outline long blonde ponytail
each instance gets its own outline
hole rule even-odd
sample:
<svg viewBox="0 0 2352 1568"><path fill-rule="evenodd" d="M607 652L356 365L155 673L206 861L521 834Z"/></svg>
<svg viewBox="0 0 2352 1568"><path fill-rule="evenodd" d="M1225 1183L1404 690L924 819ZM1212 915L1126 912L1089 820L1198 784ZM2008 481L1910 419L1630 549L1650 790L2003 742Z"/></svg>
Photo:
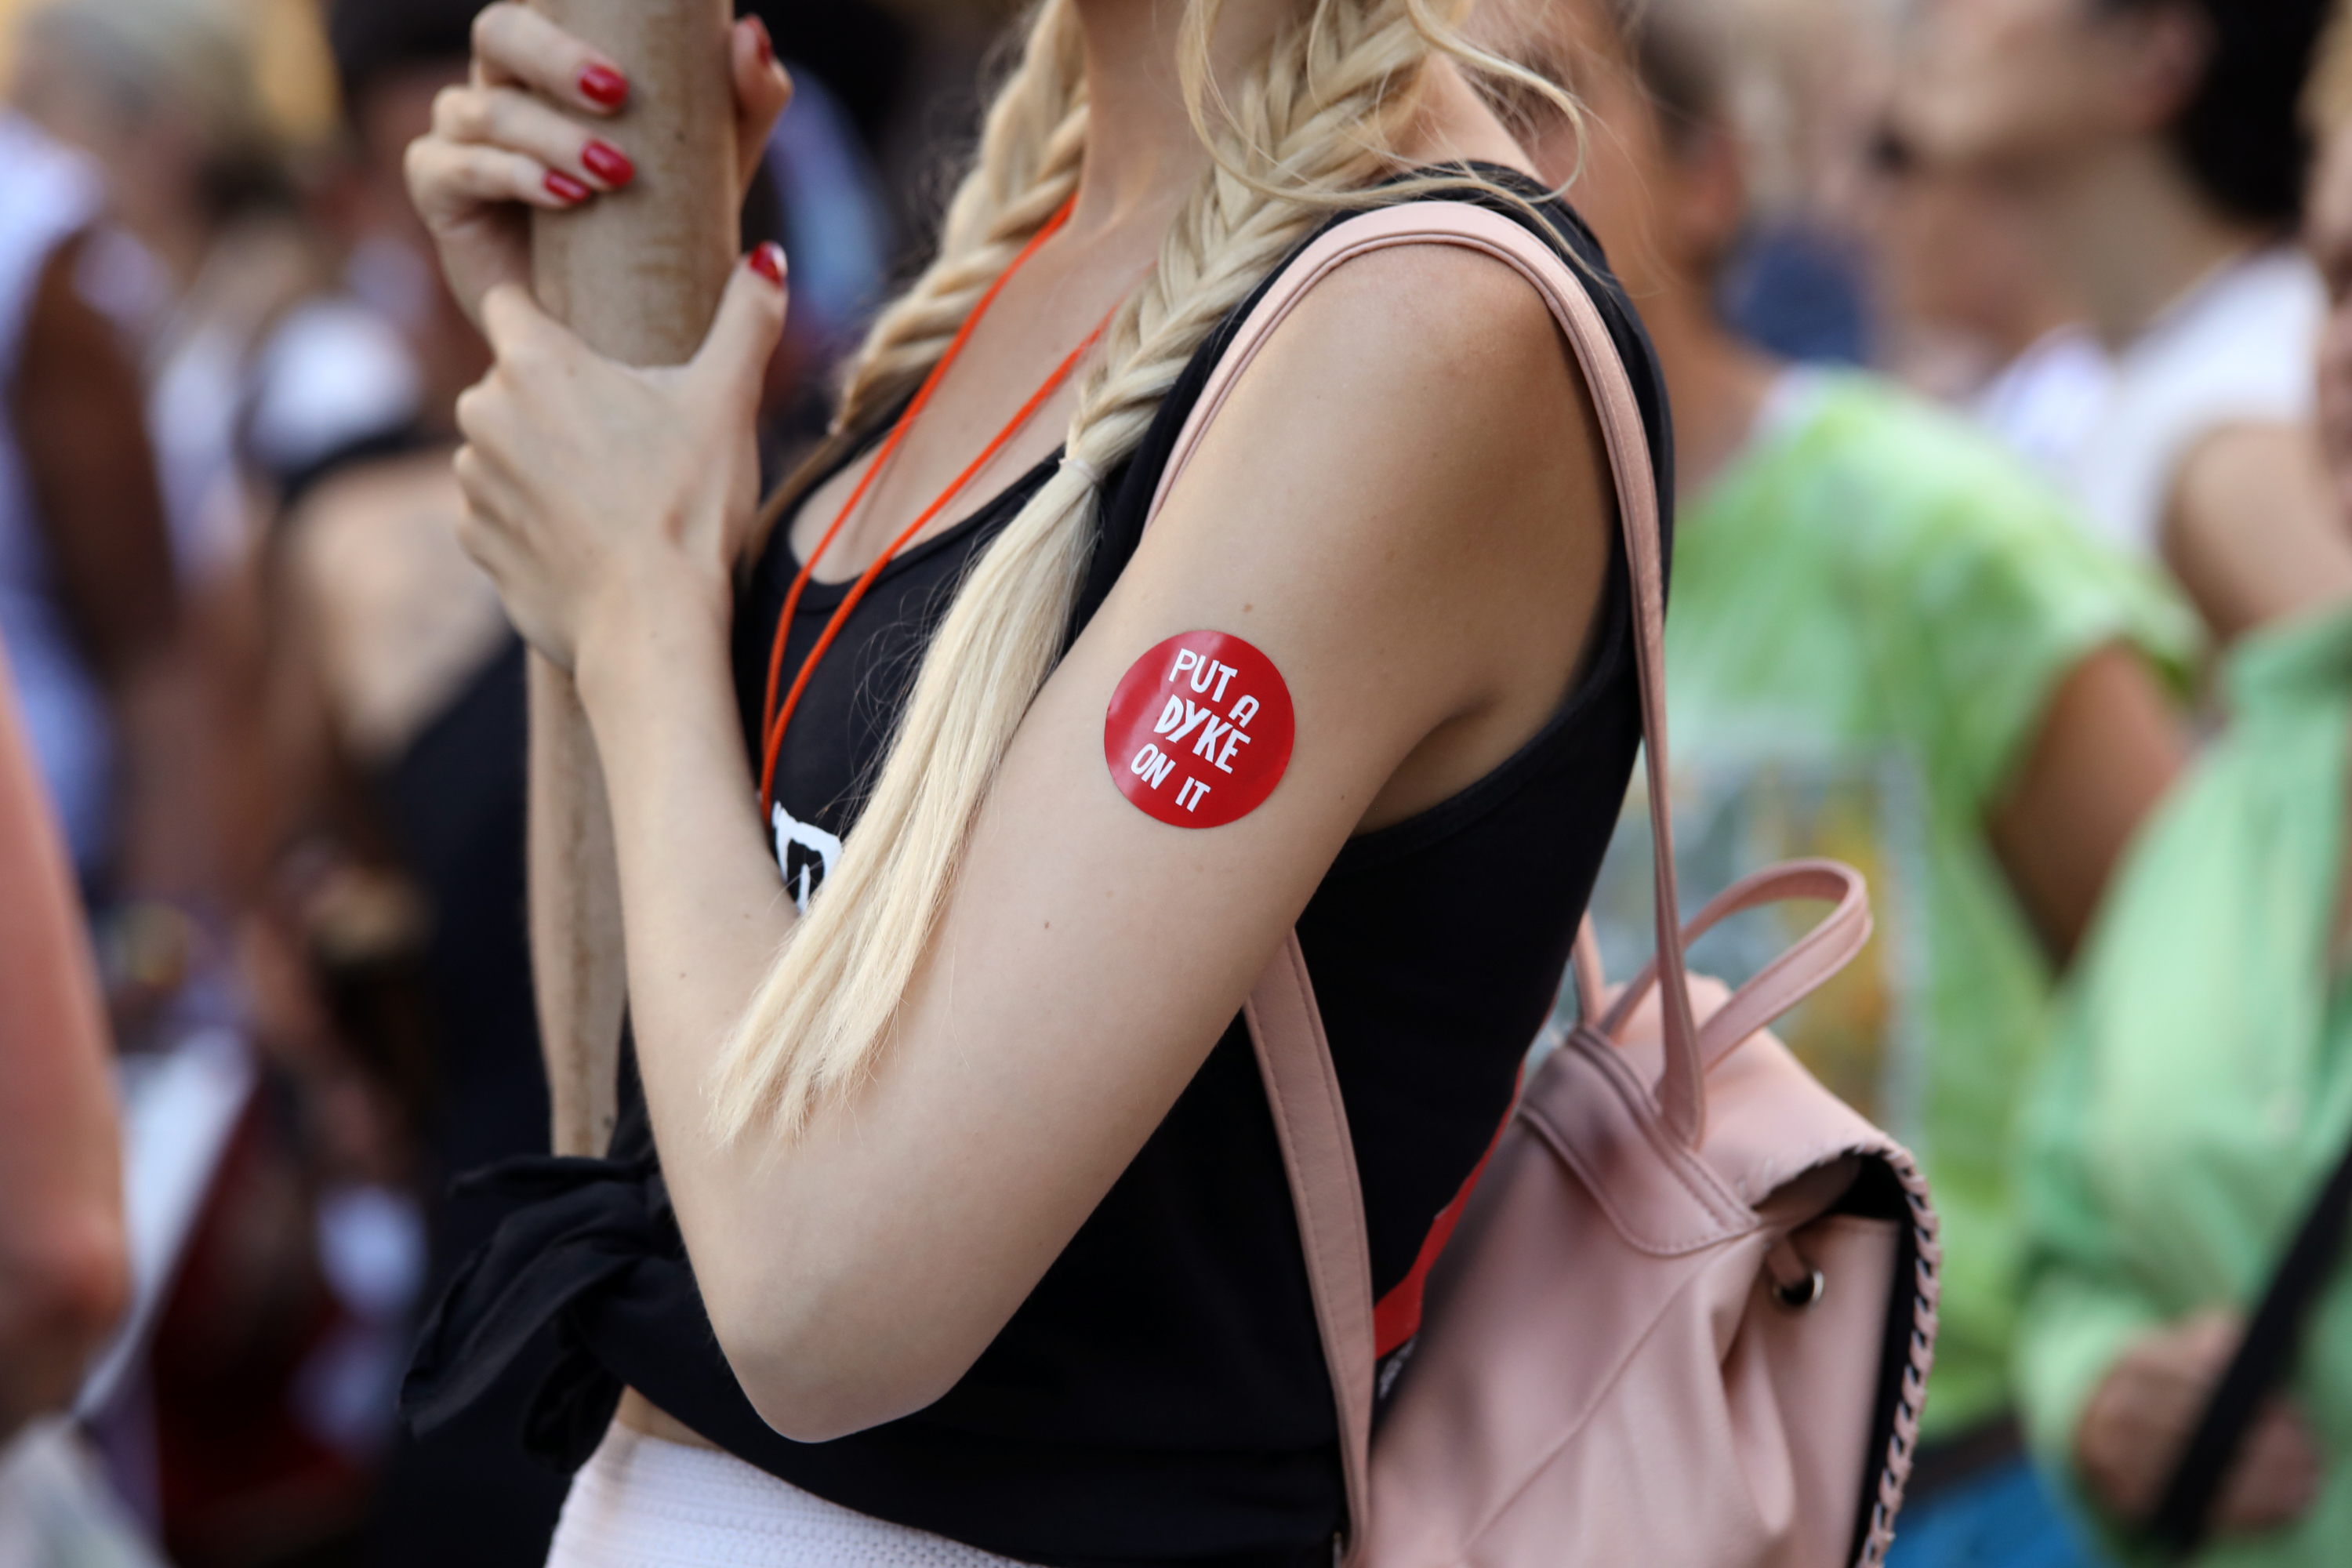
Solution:
<svg viewBox="0 0 2352 1568"><path fill-rule="evenodd" d="M1228 88L1211 79L1208 48L1223 0L1188 0L1182 76L1194 122L1214 160L1171 224L1152 272L1113 319L1066 435L1067 460L977 560L925 657L887 762L837 866L794 929L722 1053L713 1090L714 1129L730 1140L764 1121L787 1138L871 1073L955 883L968 840L1010 741L1055 663L1093 534L1098 497L1087 473L1108 473L1137 447L1171 384L1206 336L1330 212L1437 186L1479 184L1469 173L1382 187L1407 124L1422 109L1426 68L1441 54L1497 77L1534 83L1574 113L1556 88L1464 42L1455 27L1468 0L1306 0L1255 67ZM1042 0L1020 64L992 108L977 162L950 205L939 259L878 322L850 373L842 419L852 429L902 396L936 360L981 293L1075 189L1084 153L1087 109L1080 35L1073 0Z"/></svg>

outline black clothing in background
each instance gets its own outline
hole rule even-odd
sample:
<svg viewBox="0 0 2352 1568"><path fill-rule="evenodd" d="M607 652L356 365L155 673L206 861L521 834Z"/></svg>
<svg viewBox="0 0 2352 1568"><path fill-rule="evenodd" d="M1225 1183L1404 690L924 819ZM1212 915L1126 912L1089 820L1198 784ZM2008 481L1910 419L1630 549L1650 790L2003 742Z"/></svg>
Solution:
<svg viewBox="0 0 2352 1568"><path fill-rule="evenodd" d="M425 966L433 1087L425 1131L428 1241L425 1302L438 1298L463 1260L485 1244L518 1205L494 1196L451 1198L452 1176L548 1148L550 1116L529 963L524 852L527 723L524 646L511 637L405 752L371 780L373 799L404 868L426 895L434 914ZM567 1482L526 1455L520 1437L528 1398L549 1356L541 1348L467 1415L422 1443L402 1431L388 1459L372 1535L375 1561L388 1568L538 1568L543 1562Z"/></svg>
<svg viewBox="0 0 2352 1568"><path fill-rule="evenodd" d="M740 14L758 16L768 26L779 55L817 76L838 99L871 152L879 152L906 80L913 42L904 23L867 0L741 0Z"/></svg>

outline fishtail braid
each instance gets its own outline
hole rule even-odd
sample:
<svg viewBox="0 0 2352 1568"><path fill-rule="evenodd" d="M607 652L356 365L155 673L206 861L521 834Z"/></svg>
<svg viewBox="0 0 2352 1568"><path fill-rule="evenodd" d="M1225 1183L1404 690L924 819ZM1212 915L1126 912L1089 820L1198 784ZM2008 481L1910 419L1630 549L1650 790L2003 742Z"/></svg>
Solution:
<svg viewBox="0 0 2352 1568"><path fill-rule="evenodd" d="M878 314L856 353L847 362L828 438L766 498L751 536L755 547L882 413L913 395L987 289L1076 189L1086 140L1087 113L1081 37L1073 0L1041 0L1025 33L1024 48L988 111L977 152L943 215L939 253L905 293Z"/></svg>
<svg viewBox="0 0 2352 1568"><path fill-rule="evenodd" d="M870 1076L954 885L972 828L1014 732L1062 654L1065 631L1097 527L1097 480L1134 451L1171 385L1207 335L1330 212L1449 186L1486 185L1468 171L1381 186L1404 125L1420 108L1426 67L1443 54L1507 76L1525 74L1470 47L1432 5L1460 13L1465 0L1316 0L1226 98L1209 79L1208 43L1222 0L1190 0L1183 75L1195 125L1215 156L1172 222L1153 271L1115 314L1070 426L1063 465L977 559L926 654L884 767L845 852L726 1044L713 1081L713 1131L731 1140L763 1123L786 1139ZM1040 150L1025 183L1007 146L996 175L976 170L957 197L944 253L908 301L879 324L852 383L851 403L886 404L914 363L930 363L984 286L1073 188L1084 140L1085 89L1030 58L992 113L982 163L1035 126L1057 90L1069 107ZM1030 49L1076 47L1071 0L1047 0L1030 33ZM1075 125L1066 169L1058 139Z"/></svg>
<svg viewBox="0 0 2352 1568"><path fill-rule="evenodd" d="M988 111L976 159L947 206L938 257L900 300L880 314L846 371L835 428L855 431L908 394L936 362L985 290L1076 190L1086 141L1087 108L1081 37L1074 0L1045 0L1032 19L1019 61Z"/></svg>

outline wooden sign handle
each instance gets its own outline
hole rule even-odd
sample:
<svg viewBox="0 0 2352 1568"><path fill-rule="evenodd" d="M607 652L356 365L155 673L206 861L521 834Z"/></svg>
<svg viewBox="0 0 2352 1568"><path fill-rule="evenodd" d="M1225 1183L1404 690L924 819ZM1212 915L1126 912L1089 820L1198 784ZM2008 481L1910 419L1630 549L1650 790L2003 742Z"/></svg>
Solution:
<svg viewBox="0 0 2352 1568"><path fill-rule="evenodd" d="M541 304L602 353L635 365L674 365L690 358L702 342L739 250L739 189L729 50L732 0L532 0L534 7L622 64L632 92L612 132L638 169L631 184L570 213L535 214L534 285ZM617 860L604 777L589 723L569 675L534 653L530 668L530 913L535 989L551 1100L553 1151L561 1154L603 1154L616 1116L618 1047L626 991Z"/></svg>

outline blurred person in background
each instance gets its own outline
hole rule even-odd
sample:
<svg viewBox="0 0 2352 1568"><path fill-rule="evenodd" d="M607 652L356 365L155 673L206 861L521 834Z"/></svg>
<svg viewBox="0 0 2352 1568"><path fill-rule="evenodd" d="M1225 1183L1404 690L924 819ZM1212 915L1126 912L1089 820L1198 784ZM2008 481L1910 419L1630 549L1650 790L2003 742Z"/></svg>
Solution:
<svg viewBox="0 0 2352 1568"><path fill-rule="evenodd" d="M389 1428L389 1393L422 1268L415 1212L399 1190L414 1164L397 1081L364 1053L326 1048L330 1026L282 1004L306 986L280 984L233 932L261 889L276 798L267 732L262 548L278 496L333 451L409 417L416 375L395 330L336 292L335 257L306 218L281 146L262 110L242 10L211 0L50 0L26 17L10 95L21 111L74 147L92 179L92 228L68 283L117 362L124 342L139 356L145 386L129 377L120 426L153 432L170 544L159 559L186 613L163 654L175 690L168 787L184 810L173 845L187 871L168 900L142 886L109 922L110 978L147 1010L124 1042L176 1063L197 1047L235 1057L238 1099L222 1106L215 1156L191 1172L184 1233L156 1254L152 1311L131 1370L99 1419L118 1481L186 1568L239 1568L317 1548L353 1527ZM134 1119L133 1164L182 1140L184 1130ZM57 415L85 443L106 427L87 409Z"/></svg>
<svg viewBox="0 0 2352 1568"><path fill-rule="evenodd" d="M1783 1028L1791 1045L1825 1082L1919 1150L1946 1226L1942 1335L1897 1562L1908 1565L2076 1563L2066 1524L2042 1492L2018 1438L2008 1371L2019 1293L2011 1137L2019 1080L2042 1049L2054 984L2128 838L2176 772L2180 741L2155 668L2178 672L2195 646L2193 622L2150 575L2091 541L2055 492L1988 437L1882 379L1782 363L1739 339L1718 316L1712 286L1748 212L1738 73L1756 60L1738 6L1690 0L1489 0L1480 17L1494 40L1570 82L1595 124L1580 174L1577 136L1555 117L1538 117L1523 132L1545 178L1562 181L1604 241L1655 342L1675 406L1680 516L1667 649L1677 769L1678 852L1695 898L1775 859L1820 853L1853 861L1871 877L1880 929L1868 953ZM1604 938L1625 933L1612 963L1647 954L1647 846L1628 821L1593 900Z"/></svg>
<svg viewBox="0 0 2352 1568"><path fill-rule="evenodd" d="M194 742L178 640L180 605L137 374L109 323L76 286L104 197L97 169L19 115L0 110L0 379L6 386L6 419L0 423L0 638L15 668L30 750L62 823L73 867L88 899L193 900L201 885L202 826L189 801L186 762Z"/></svg>
<svg viewBox="0 0 2352 1568"><path fill-rule="evenodd" d="M65 1557L60 1536L122 1532L121 1512L89 1478L96 1472L71 1423L39 1420L68 1407L129 1299L129 1267L113 1090L108 1073L110 1045L69 861L23 731L5 654L0 654L0 887L8 890L0 902L0 1562L39 1568L58 1561L99 1562L99 1556Z"/></svg>
<svg viewBox="0 0 2352 1568"><path fill-rule="evenodd" d="M2024 193L2094 330L2115 357L2116 381L2105 406L2066 461L2067 484L2104 538L2169 564L2218 637L2226 640L2269 617L2315 579L2352 585L2352 556L2331 524L2312 430L2312 361L2325 296L2309 261L2294 244L2308 150L2296 109L2326 0L1931 0L1906 98L1909 131L1930 157L1954 166L1992 170Z"/></svg>
<svg viewBox="0 0 2352 1568"><path fill-rule="evenodd" d="M284 145L263 109L248 24L228 0L48 0L27 16L18 45L16 101L100 163L115 226L85 267L85 288L122 320L147 355L157 436L184 574L200 583L246 556L268 492L353 440L403 425L415 414L417 375L392 327L341 288L336 258L307 217Z"/></svg>
<svg viewBox="0 0 2352 1568"><path fill-rule="evenodd" d="M225 0L48 0L26 18L16 56L16 103L103 166L114 229L85 268L85 287L131 328L148 358L155 426L184 574L200 582L246 556L265 496L244 494L256 484L285 482L357 437L398 426L414 414L417 376L388 324L336 287L336 260L307 219L278 136L263 111L245 18Z"/></svg>
<svg viewBox="0 0 2352 1568"><path fill-rule="evenodd" d="M2010 447L2062 482L2069 461L2112 395L2114 371L2105 349L2084 323L2085 311L2051 254L2025 197L2000 171L1956 165L1928 154L1906 127L1906 94L1898 83L1873 149L1874 174L1871 231L1881 310L1881 363L1914 388L1961 406Z"/></svg>
<svg viewBox="0 0 2352 1568"><path fill-rule="evenodd" d="M0 1451L35 1417L65 1408L125 1302L128 1284L117 1132L107 1065L110 1048L70 867L20 723L8 664L0 656L0 886L8 891L0 900Z"/></svg>
<svg viewBox="0 0 2352 1568"><path fill-rule="evenodd" d="M397 430L336 453L293 486L270 542L269 650L279 814L272 890L255 942L281 954L290 984L281 1020L320 1058L348 1062L393 1093L412 1161L405 1184L420 1198L425 1255L394 1312L404 1348L414 1305L498 1227L506 1205L451 1198L451 1180L485 1163L546 1149L550 1114L540 1061L524 914L525 713L523 656L491 586L455 542L464 502L451 473L457 395L488 368L488 351L443 287L402 182L404 148L429 127L436 95L466 78L476 0L338 0L325 14L346 121L342 143L321 195L360 290L397 331L418 379L409 416ZM529 1383L424 1447L390 1426L392 1366L379 1363L367 1409L383 1475L356 1556L390 1564L497 1565L542 1558L562 1497L561 1479L528 1463L514 1442Z"/></svg>
<svg viewBox="0 0 2352 1568"><path fill-rule="evenodd" d="M103 178L107 215L78 271L81 291L115 320L143 361L147 406L189 626L182 654L200 714L201 766L188 765L180 787L197 803L212 900L233 909L254 890L267 825L257 566L260 540L281 491L340 449L407 422L417 395L415 372L391 326L338 289L335 260L306 217L278 136L262 109L247 19L228 0L47 0L27 13L17 45L13 98L21 110L91 158Z"/></svg>
<svg viewBox="0 0 2352 1568"><path fill-rule="evenodd" d="M60 1561L146 1564L135 1531L108 1491L74 1422L41 1419L66 1411L130 1299L130 1263L106 1017L69 860L20 722L6 657L0 653L0 1561L41 1568ZM98 1552L103 1542L128 1546L131 1552Z"/></svg>
<svg viewBox="0 0 2352 1568"><path fill-rule="evenodd" d="M1769 147L1759 147L1749 170L1749 221L1724 261L1717 284L1718 309L1742 336L1778 356L1794 361L1858 364L1874 362L1882 349L1865 223L1868 125L1885 91L1890 63L1887 7L1876 0L1744 0L1755 68L1747 74L1742 118L1771 127Z"/></svg>
<svg viewBox="0 0 2352 1568"><path fill-rule="evenodd" d="M2120 1555L2139 1563L2163 1560L2140 1535L2298 1225L2352 1140L2352 903L2347 903L2347 803L2352 803L2352 599L2338 591L2244 638L2224 668L2232 722L2135 850L2080 966L2067 1021L2031 1118L2025 1186L2032 1280L2019 1355L2021 1395L2035 1445L2050 1473L2083 1498ZM2210 1517L2210 1547L2194 1561L2241 1568L2313 1568L2343 1563L2352 1534L2352 1301L2339 1260L2319 1279L2284 1385L2253 1416ZM2331 297L2318 392L2338 526L2352 531L2352 26L2338 20L2309 103L2321 144L2305 229Z"/></svg>

